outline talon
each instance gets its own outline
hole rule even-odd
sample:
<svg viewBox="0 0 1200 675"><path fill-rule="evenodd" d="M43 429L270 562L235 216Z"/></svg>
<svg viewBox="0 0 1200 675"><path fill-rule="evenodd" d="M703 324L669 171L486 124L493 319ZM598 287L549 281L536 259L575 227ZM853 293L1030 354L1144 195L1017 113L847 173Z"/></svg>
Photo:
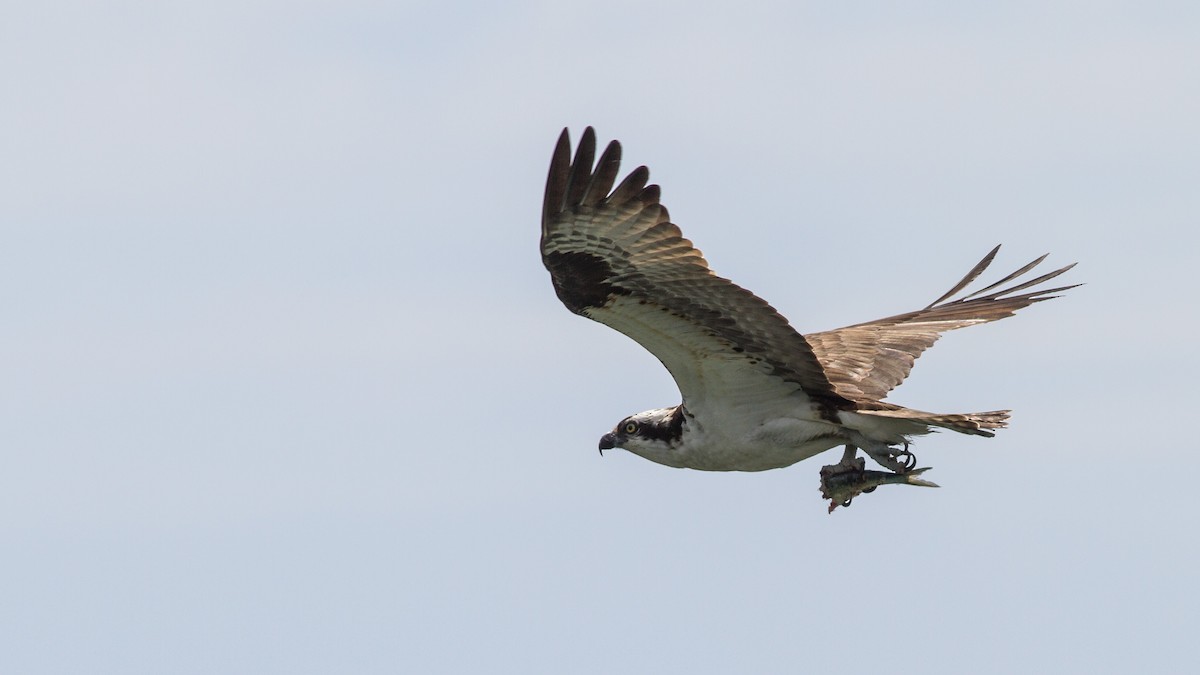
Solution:
<svg viewBox="0 0 1200 675"><path fill-rule="evenodd" d="M864 469L864 460L858 457L851 462L825 466L820 470L820 490L823 497L830 500L827 512L832 513L838 506L849 507L857 496L875 491L880 484L904 484L931 487L938 487L933 483L919 478L928 468L913 468L914 459L911 453L905 450L895 456L889 455L881 456L891 464L901 466L897 459L899 454L906 455L904 465L908 468L903 471L868 471Z"/></svg>
<svg viewBox="0 0 1200 675"><path fill-rule="evenodd" d="M893 458L902 463L904 473L907 473L916 467L917 461L915 455L908 450L906 445L904 450L897 453Z"/></svg>

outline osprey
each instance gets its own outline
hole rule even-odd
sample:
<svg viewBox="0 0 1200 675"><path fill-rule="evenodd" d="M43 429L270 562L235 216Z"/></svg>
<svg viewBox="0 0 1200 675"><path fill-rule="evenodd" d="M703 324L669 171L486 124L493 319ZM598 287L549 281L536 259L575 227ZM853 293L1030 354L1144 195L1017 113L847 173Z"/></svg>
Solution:
<svg viewBox="0 0 1200 675"><path fill-rule="evenodd" d="M657 185L648 185L649 169L639 165L614 188L621 157L621 145L613 140L594 165L596 133L588 126L572 159L568 130L564 129L554 150L545 190L540 249L557 295L568 310L607 325L634 339L658 358L674 378L682 395L682 404L627 416L599 440L599 450L621 448L664 466L714 471L758 471L785 467L840 445L845 447L842 460L821 470L821 490L833 509L885 483L937 486L923 479L908 445L912 438L940 428L989 438L1006 425L1010 410L951 414L929 413L882 401L908 375L915 360L946 331L997 320L1075 286L1033 289L1069 270L1073 265L1005 287L1041 263L1045 255L981 290L953 299L990 265L1000 246L992 250L949 291L923 309L830 331L801 335L766 301L712 272L703 256L670 220ZM867 471L859 448L887 471Z"/></svg>

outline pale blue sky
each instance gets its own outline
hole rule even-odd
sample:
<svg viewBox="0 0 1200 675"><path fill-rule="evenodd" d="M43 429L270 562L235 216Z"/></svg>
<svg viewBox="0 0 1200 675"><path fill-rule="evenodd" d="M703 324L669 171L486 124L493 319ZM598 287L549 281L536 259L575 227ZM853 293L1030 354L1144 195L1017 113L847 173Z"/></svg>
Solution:
<svg viewBox="0 0 1200 675"><path fill-rule="evenodd" d="M1188 480L1197 451L1197 225L1200 213L1200 16L1193 3L755 3L607 2L424 3L254 1L183 6L138 2L22 2L0 11L0 395L0 671L18 673L337 673L902 672L1177 672L1186 666L1197 617L1200 502ZM1089 284L1001 323L950 335L924 356L892 401L941 412L1014 408L1013 426L990 441L940 433L913 447L942 490L886 487L829 517L816 489L822 457L766 474L708 474L668 469L617 451L598 458L596 440L625 414L679 402L672 380L652 357L621 335L569 314L556 300L536 250L542 182L558 131L588 125L625 143L626 170L647 163L675 219L717 270L770 301L801 331L826 329L927 305L998 242L997 275L1049 250L1049 264L1081 263L1067 279Z"/></svg>

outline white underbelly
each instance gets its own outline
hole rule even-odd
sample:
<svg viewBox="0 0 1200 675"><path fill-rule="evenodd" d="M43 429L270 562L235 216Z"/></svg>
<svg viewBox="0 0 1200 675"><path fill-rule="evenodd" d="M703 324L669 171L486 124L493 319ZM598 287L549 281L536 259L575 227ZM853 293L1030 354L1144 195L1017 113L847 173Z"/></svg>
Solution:
<svg viewBox="0 0 1200 675"><path fill-rule="evenodd" d="M786 418L773 420L749 431L741 437L733 438L697 429L694 433L687 435L675 454L679 461L677 466L708 471L760 471L786 467L845 443L846 439L837 425L819 421Z"/></svg>

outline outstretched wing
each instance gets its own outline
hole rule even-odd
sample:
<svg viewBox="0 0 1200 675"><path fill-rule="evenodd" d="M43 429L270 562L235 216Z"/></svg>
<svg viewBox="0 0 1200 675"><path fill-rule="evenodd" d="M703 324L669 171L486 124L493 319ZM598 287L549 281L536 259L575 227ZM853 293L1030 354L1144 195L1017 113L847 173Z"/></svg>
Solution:
<svg viewBox="0 0 1200 675"><path fill-rule="evenodd" d="M647 184L650 172L641 165L613 189L619 168L622 147L613 140L592 169L596 145L594 130L588 127L584 132L572 163L567 129L561 134L549 169L542 221L541 252L559 299L573 312L605 324L631 337L651 352L670 370L690 410L712 399L751 405L793 395L805 395L826 414L852 404L834 390L810 344L770 305L746 290L713 273L702 255L670 220L666 208L659 203L660 187Z"/></svg>
<svg viewBox="0 0 1200 675"><path fill-rule="evenodd" d="M995 290L1027 273L1045 259L1043 255L997 282L957 300L949 300L969 285L990 265L1000 247L996 246L953 288L924 309L878 320L806 336L838 392L847 398L860 402L881 400L907 377L916 359L946 331L1002 319L1031 304L1056 297L1052 294L1067 290L1078 285L1041 289L1018 295L1013 294L1042 284L1073 268L1073 264L1001 290Z"/></svg>

